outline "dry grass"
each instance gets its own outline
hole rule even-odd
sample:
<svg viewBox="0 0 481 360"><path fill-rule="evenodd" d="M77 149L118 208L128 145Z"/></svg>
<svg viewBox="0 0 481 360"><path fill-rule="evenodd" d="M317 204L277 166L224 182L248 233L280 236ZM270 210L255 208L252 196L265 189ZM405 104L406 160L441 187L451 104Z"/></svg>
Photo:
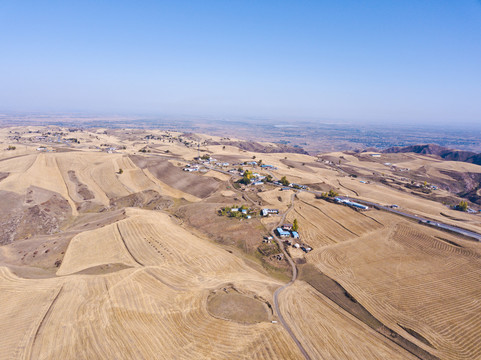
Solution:
<svg viewBox="0 0 481 360"><path fill-rule="evenodd" d="M302 236L301 240L316 248L358 238L384 227L383 222L373 218L369 212L362 213L345 206L335 204L322 200L314 199L314 196L310 194L299 194L293 212L289 213L287 218L290 223L297 218Z"/></svg>
<svg viewBox="0 0 481 360"><path fill-rule="evenodd" d="M269 309L266 304L254 298L238 292L224 288L226 290L222 290L215 292L209 296L207 306L208 311L214 316L219 318L247 324L252 324L260 322L265 322L269 320Z"/></svg>
<svg viewBox="0 0 481 360"><path fill-rule="evenodd" d="M248 326L212 317L207 310L208 289L230 283L268 300L277 283L247 267L240 259L174 225L167 215L131 209L128 219L117 223L132 258L126 259L127 253L118 254L119 239L110 225L101 233L95 231L85 234L86 238L76 237L61 270L65 276L41 281L18 279L7 270L2 270L0 284L3 305L12 290L16 292L18 300L8 302L9 313L2 312L0 324L9 323L9 340L2 342L3 355L16 354L15 358L29 357L40 358L190 358L194 352L197 358L300 358L297 348L282 327L269 323L257 323ZM91 265L116 261L132 262L134 258L143 265L104 275L66 275L81 268L74 263L74 257ZM97 254L89 253L79 245L82 241L88 243L105 237ZM36 300L34 306L25 311L25 301ZM12 320L12 313L23 315ZM92 261L96 256L105 260Z"/></svg>
<svg viewBox="0 0 481 360"><path fill-rule="evenodd" d="M478 284L481 268L479 249L467 249L453 245L429 235L427 230L419 226L402 222L387 230L383 230L381 235L345 243L319 251L312 261L324 272L337 281L380 321L431 353L445 359L474 358L481 356L481 350L478 339L478 332L481 326L477 315L481 310L477 300L481 295ZM430 342L431 347L418 340L404 329L408 329Z"/></svg>
<svg viewBox="0 0 481 360"><path fill-rule="evenodd" d="M100 129L70 134L82 141L73 152L68 145L50 145L60 151L39 153L35 141L18 144L16 151L0 151L0 206L3 232L19 231L11 244L0 247L0 359L82 359L183 358L298 359L303 357L283 326L268 321L276 318L267 304L273 304L273 291L284 283L267 258L257 251L263 237L281 218L238 220L219 217L216 210L227 205L250 203L243 193L226 187L227 176L213 171L204 175L185 173L175 164L187 162L198 152L177 142L144 139L145 134L166 135L156 130L107 131ZM315 198L312 194L298 193L294 208L285 221L299 220L301 240L315 248L308 254L289 248L300 267L315 269L311 276L296 282L280 294L281 312L312 358L390 359L412 358L411 354L372 328L383 325L440 359L481 359L480 281L481 277L481 245L374 209L363 213ZM278 167L274 174L302 184L320 184L321 189L336 188L340 193L386 204L398 204L405 210L473 230L481 228L479 217L449 210L442 204L408 194L374 181L370 184L359 183L361 176L386 171L383 161L394 162L442 179L442 170L480 172L473 164L435 161L427 157L405 154L376 160L340 153L325 154L335 165L320 163L314 157L297 154L259 154L217 144L200 149L228 162L256 159ZM275 189L259 193L247 192L259 206L285 210L289 207L291 192ZM65 220L43 232L32 220L37 210L45 221L64 216ZM127 208L123 206L156 207L145 204L154 199L168 201L172 207L164 211ZM127 146L112 155L91 148L106 143ZM346 311L346 293L356 301L357 310ZM349 178L341 168L350 168L360 174L358 179ZM5 141L9 129L0 129L0 142ZM145 146L153 151L148 155L136 155ZM324 272L326 281L315 276ZM218 138L200 135L201 140Z"/></svg>
<svg viewBox="0 0 481 360"><path fill-rule="evenodd" d="M303 282L299 282L285 290L282 294L280 299L281 309L288 317L287 321L292 324L293 330L313 359L416 359L412 355L377 333L359 320L340 309L333 303L318 293L311 287Z"/></svg>

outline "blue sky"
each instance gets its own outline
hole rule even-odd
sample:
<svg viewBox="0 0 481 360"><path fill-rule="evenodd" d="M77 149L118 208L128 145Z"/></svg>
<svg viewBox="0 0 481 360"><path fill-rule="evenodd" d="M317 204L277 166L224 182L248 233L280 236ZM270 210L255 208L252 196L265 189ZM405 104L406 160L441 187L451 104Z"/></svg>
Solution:
<svg viewBox="0 0 481 360"><path fill-rule="evenodd" d="M481 2L473 0L305 1L230 0L166 1L37 1L3 0L0 5L0 110L9 111L128 113L219 116L257 116L270 118L405 122L442 122L481 123Z"/></svg>

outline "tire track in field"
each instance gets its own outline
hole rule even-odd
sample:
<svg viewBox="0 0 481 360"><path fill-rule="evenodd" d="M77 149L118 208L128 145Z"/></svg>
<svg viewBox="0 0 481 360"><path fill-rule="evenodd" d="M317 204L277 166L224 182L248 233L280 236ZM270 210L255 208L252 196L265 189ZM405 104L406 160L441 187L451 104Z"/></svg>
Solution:
<svg viewBox="0 0 481 360"><path fill-rule="evenodd" d="M356 196L359 196L358 192L345 186L338 180L337 180L340 186L356 194Z"/></svg>
<svg viewBox="0 0 481 360"><path fill-rule="evenodd" d="M372 220L379 224L380 225L384 227L384 224L380 222L374 218L362 212L360 212L358 213L366 217L367 217Z"/></svg>

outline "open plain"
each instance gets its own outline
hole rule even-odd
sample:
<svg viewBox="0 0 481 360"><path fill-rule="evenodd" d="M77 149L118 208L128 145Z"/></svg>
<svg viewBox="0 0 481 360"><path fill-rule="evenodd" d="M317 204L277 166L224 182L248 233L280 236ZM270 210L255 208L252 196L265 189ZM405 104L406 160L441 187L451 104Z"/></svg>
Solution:
<svg viewBox="0 0 481 360"><path fill-rule="evenodd" d="M28 126L0 128L0 359L399 359L481 359L481 245L479 204L463 195L476 188L481 166L412 153L333 152L312 156L267 143L252 150L240 140L199 134L154 130ZM469 211L457 211L454 206L466 200ZM288 235L276 229L284 226Z"/></svg>

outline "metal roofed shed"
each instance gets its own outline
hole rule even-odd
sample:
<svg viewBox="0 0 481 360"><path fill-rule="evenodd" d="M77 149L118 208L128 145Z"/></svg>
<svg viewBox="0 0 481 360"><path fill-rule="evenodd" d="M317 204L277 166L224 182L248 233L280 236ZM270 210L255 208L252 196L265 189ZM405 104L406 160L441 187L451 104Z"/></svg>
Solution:
<svg viewBox="0 0 481 360"><path fill-rule="evenodd" d="M279 236L283 237L287 237L290 236L290 232L288 231L283 230L282 228L278 227L276 230Z"/></svg>

